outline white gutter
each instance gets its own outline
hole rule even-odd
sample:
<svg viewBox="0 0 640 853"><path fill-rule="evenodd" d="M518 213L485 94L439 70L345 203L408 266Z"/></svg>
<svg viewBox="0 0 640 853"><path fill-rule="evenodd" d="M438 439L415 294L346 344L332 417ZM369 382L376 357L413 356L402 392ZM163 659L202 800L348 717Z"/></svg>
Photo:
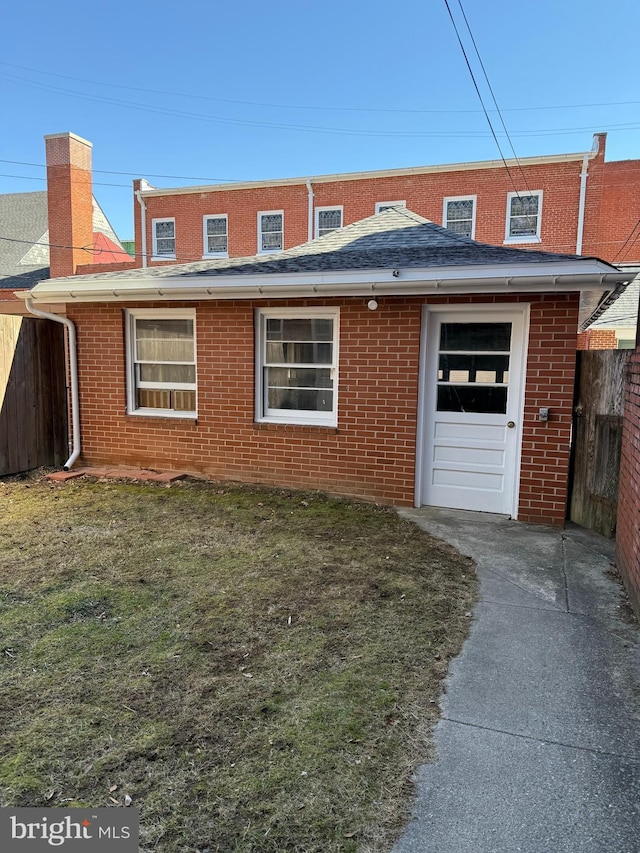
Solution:
<svg viewBox="0 0 640 853"><path fill-rule="evenodd" d="M142 260L142 268L147 268L147 246L146 223L146 205L142 197L141 191L139 188L135 193L137 199L141 207L141 238Z"/></svg>
<svg viewBox="0 0 640 853"><path fill-rule="evenodd" d="M580 187L577 234L576 253L579 256L582 252L584 225L587 180L588 173L587 168L590 155L585 153L582 163L582 170L580 176Z"/></svg>
<svg viewBox="0 0 640 853"><path fill-rule="evenodd" d="M306 185L308 192L308 241L312 241L314 234L314 194L311 179L306 179Z"/></svg>
<svg viewBox="0 0 640 853"><path fill-rule="evenodd" d="M232 181L224 183L158 189L154 187L142 191L143 196L147 198L174 195L262 188L305 184L308 178L315 184L392 177L418 176L425 174L435 174L459 171L474 171L491 168L504 170L505 160L486 160L413 167L341 173L252 181ZM514 167L565 163L579 161L585 156L583 152L555 155L541 155L517 159L507 158L506 165ZM595 157L595 152L588 152L589 159Z"/></svg>
<svg viewBox="0 0 640 853"><path fill-rule="evenodd" d="M54 300L66 303L193 300L312 298L350 296L371 297L375 295L404 296L428 295L437 293L456 294L512 292L571 292L587 290L608 291L629 278L623 273L605 273L601 272L536 274L530 269L529 274L511 275L501 274L468 276L440 275L408 277L400 282L389 273L385 277L379 274L363 272L347 281L336 280L331 276L291 276L268 280L266 276L247 281L208 282L205 286L199 281L156 280L153 284L131 281L119 285L114 281L96 284L92 287L75 287L71 284L65 292L56 291ZM38 300L52 302L55 295L43 290L41 294L30 294Z"/></svg>
<svg viewBox="0 0 640 853"><path fill-rule="evenodd" d="M26 308L35 316L60 323L67 327L69 350L69 365L71 389L72 426L73 438L72 453L63 466L65 471L71 470L81 453L79 397L77 359L76 332L73 322L68 318L34 308L31 298L26 297L25 302Z"/></svg>

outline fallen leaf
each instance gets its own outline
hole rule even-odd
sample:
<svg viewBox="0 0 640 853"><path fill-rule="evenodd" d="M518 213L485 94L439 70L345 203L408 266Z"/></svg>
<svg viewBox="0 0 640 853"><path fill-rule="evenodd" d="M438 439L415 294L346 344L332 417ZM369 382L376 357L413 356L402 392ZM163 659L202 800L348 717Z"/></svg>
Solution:
<svg viewBox="0 0 640 853"><path fill-rule="evenodd" d="M57 793L55 789L54 789L50 791L45 795L45 800L50 801L55 795Z"/></svg>
<svg viewBox="0 0 640 853"><path fill-rule="evenodd" d="M357 833L356 831L352 831L354 832L344 833L343 837L346 839L353 838Z"/></svg>
<svg viewBox="0 0 640 853"><path fill-rule="evenodd" d="M117 790L118 786L118 785L115 784L110 786L109 791L111 793Z"/></svg>
<svg viewBox="0 0 640 853"><path fill-rule="evenodd" d="M112 803L117 804L115 805L119 804L118 800L110 796L109 799Z"/></svg>
<svg viewBox="0 0 640 853"><path fill-rule="evenodd" d="M124 798L124 803L127 807L131 805L132 801L132 797L128 794L126 794Z"/></svg>

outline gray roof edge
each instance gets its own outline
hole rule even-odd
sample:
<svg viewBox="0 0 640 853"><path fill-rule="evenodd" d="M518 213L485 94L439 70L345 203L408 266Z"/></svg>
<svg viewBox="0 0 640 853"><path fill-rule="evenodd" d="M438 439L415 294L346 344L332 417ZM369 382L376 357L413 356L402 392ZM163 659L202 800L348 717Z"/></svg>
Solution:
<svg viewBox="0 0 640 853"><path fill-rule="evenodd" d="M580 332L585 331L602 316L602 314L615 304L618 300L625 292L635 277L640 276L640 266L636 265L622 265L618 268L624 273L631 274L629 280L620 284L604 298L600 302L595 310L579 327Z"/></svg>

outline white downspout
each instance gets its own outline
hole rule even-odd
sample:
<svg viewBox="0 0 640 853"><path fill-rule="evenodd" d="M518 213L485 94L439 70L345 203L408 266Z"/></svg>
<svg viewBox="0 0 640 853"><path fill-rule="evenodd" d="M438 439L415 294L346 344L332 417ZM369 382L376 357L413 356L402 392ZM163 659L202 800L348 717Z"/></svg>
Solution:
<svg viewBox="0 0 640 853"><path fill-rule="evenodd" d="M306 185L308 192L308 241L312 241L314 234L314 194L310 178L306 180Z"/></svg>
<svg viewBox="0 0 640 853"><path fill-rule="evenodd" d="M589 158L589 154L584 154L582 164L582 170L580 176L580 187L577 234L576 253L579 256L582 252L586 195L587 178L588 174L587 167Z"/></svg>
<svg viewBox="0 0 640 853"><path fill-rule="evenodd" d="M79 400L77 358L76 333L75 327L72 321L66 317L36 309L33 305L32 299L26 297L25 304L29 312L38 317L54 321L66 326L68 333L69 355L69 364L71 391L72 426L73 438L72 453L62 468L66 471L71 469L81 453Z"/></svg>
<svg viewBox="0 0 640 853"><path fill-rule="evenodd" d="M142 268L147 268L147 244L146 221L146 206L144 201L142 198L140 190L136 190L135 195L141 207L141 238L142 260Z"/></svg>

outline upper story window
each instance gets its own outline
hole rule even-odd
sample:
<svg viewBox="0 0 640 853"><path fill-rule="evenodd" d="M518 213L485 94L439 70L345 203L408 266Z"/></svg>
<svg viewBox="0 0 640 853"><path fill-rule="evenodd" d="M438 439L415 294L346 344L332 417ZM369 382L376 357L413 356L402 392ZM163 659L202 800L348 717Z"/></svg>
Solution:
<svg viewBox="0 0 640 853"><path fill-rule="evenodd" d="M176 256L175 221L174 217L169 219L154 219L152 222L153 244L153 254L154 258L160 258L164 259L171 258L175 259Z"/></svg>
<svg viewBox="0 0 640 853"><path fill-rule="evenodd" d="M135 309L126 312L127 362L127 410L129 414L140 414L188 417L196 417L196 374L195 311L191 309Z"/></svg>
<svg viewBox="0 0 640 853"><path fill-rule="evenodd" d="M258 310L256 314L256 420L261 421L336 426L337 420L338 309L312 308L293 309L274 308Z"/></svg>
<svg viewBox="0 0 640 853"><path fill-rule="evenodd" d="M284 217L283 211L264 211L258 213L258 253L282 251L284 247L283 221Z"/></svg>
<svg viewBox="0 0 640 853"><path fill-rule="evenodd" d="M209 215L203 217L203 236L204 240L203 251L203 257L228 257L228 219L226 214L219 214L217 215Z"/></svg>
<svg viewBox="0 0 640 853"><path fill-rule="evenodd" d="M375 212L378 213L390 208L406 208L406 201L383 201L375 203Z"/></svg>
<svg viewBox="0 0 640 853"><path fill-rule="evenodd" d="M505 236L505 243L529 243L540 242L542 203L542 191L520 193L512 192L507 195L507 212Z"/></svg>
<svg viewBox="0 0 640 853"><path fill-rule="evenodd" d="M475 226L476 196L469 196L467 197L453 197L445 198L443 202L443 226L448 229L456 233L466 237L474 238Z"/></svg>
<svg viewBox="0 0 640 853"><path fill-rule="evenodd" d="M334 230L341 228L343 223L343 206L327 207L316 208L316 228L315 233L316 237L320 237Z"/></svg>

